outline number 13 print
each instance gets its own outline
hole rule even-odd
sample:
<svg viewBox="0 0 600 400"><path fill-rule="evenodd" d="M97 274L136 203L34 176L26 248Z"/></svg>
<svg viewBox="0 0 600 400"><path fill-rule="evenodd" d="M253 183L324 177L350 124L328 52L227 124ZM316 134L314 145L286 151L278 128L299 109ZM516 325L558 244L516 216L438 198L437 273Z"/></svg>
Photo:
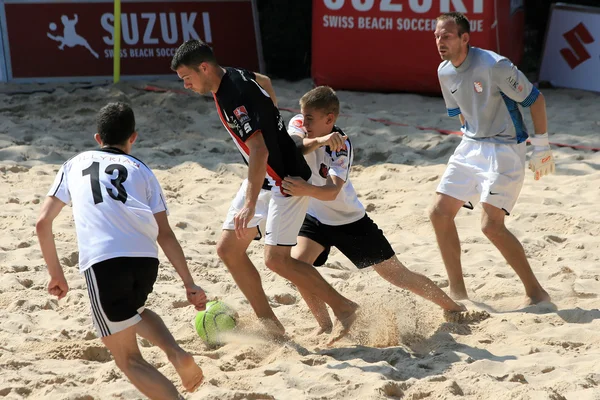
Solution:
<svg viewBox="0 0 600 400"><path fill-rule="evenodd" d="M118 172L116 178L111 180L112 185L116 188L116 194L113 188L107 188L107 191L110 197L125 204L127 197L127 193L122 184L128 178L128 171L123 165L117 164L111 164L105 169L105 173L112 176L115 170ZM90 180L94 202L95 205L103 202L103 198L99 178L99 162L93 162L89 167L82 171L82 176L90 175Z"/></svg>

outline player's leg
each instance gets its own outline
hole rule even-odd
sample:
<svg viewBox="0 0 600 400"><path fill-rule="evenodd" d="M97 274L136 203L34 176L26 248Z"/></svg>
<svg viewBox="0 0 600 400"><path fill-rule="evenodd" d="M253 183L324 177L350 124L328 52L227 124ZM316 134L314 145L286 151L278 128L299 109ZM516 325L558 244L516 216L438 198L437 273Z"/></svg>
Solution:
<svg viewBox="0 0 600 400"><path fill-rule="evenodd" d="M446 311L463 311L467 309L464 306L455 302L442 290L437 285L424 275L411 271L400 262L396 256L373 266L373 269L383 278L395 286L408 290L436 304Z"/></svg>
<svg viewBox="0 0 600 400"><path fill-rule="evenodd" d="M482 203L483 208L482 219L482 230L486 237L491 241L504 257L509 265L513 268L523 283L527 297L525 301L525 305L538 303L542 301L550 301L550 297L536 278L526 257L523 247L519 241L506 227L504 221L506 215L505 211L486 203Z"/></svg>
<svg viewBox="0 0 600 400"><path fill-rule="evenodd" d="M460 241L454 219L456 215L465 202L441 193L437 193L435 202L429 213L429 216L435 232L436 238L448 277L450 296L454 299L458 300L468 298L468 296L463 277L461 261L461 250Z"/></svg>
<svg viewBox="0 0 600 400"><path fill-rule="evenodd" d="M164 351L170 363L172 364L179 375L186 390L192 392L198 388L202 382L203 378L203 374L202 370L196 363L192 355L180 347L160 317L155 313L149 309L145 309L140 313L142 320L136 326L137 333Z"/></svg>
<svg viewBox="0 0 600 400"><path fill-rule="evenodd" d="M526 144L524 142L519 144L496 146L489 144L483 145L481 150L485 157L490 163L488 172L483 174L486 179L482 180L483 189L480 200L483 208L481 225L483 233L498 249L517 274L525 286L526 296L525 304L533 304L550 300L548 293L544 290L536 278L528 262L523 248L520 242L505 226L505 216L511 212L516 203L524 181Z"/></svg>
<svg viewBox="0 0 600 400"><path fill-rule="evenodd" d="M135 266L136 258L122 257L103 261L94 265L84 272L91 305L92 319L103 342L113 356L117 365L125 374L136 388L151 399L179 399L180 395L173 384L155 368L143 359L138 347L136 337L136 326L141 320L136 304L140 297L137 292Z"/></svg>
<svg viewBox="0 0 600 400"><path fill-rule="evenodd" d="M338 293L319 273L312 265L295 259L291 257L291 247L297 243L297 236L305 217L309 199L302 197L285 197L277 195L273 195L270 203L266 229L265 244L265 263L267 267L290 281L302 290L311 293L325 302L332 308L338 322L338 328L334 330L332 341L337 340L347 334L356 317L358 305Z"/></svg>
<svg viewBox="0 0 600 400"><path fill-rule="evenodd" d="M236 283L250 304L258 318L264 323L267 329L277 336L285 333L285 329L275 315L270 306L262 285L260 276L256 268L246 253L248 247L253 240L262 237L264 233L264 222L267 216L269 201L271 196L269 192L261 191L258 199L254 218L250 222L243 238L238 238L234 230L235 226L233 220L236 214L243 208L247 186L247 180L244 180L236 196L232 202L226 218L223 224L223 230L217 246L217 253L228 269Z"/></svg>
<svg viewBox="0 0 600 400"><path fill-rule="evenodd" d="M118 367L128 378L133 385L142 393L150 399L163 400L170 399L177 400L182 398L173 384L154 367L144 360L141 354L137 343L135 326L131 326L123 330L108 336L102 337L102 341L112 354Z"/></svg>
<svg viewBox="0 0 600 400"><path fill-rule="evenodd" d="M434 229L439 249L448 275L450 296L455 300L466 299L468 296L463 277L461 261L461 253L460 242L454 219L462 206L477 194L476 170L473 165L474 161L471 156L473 148L476 144L463 140L450 158L446 170L439 183L434 203L429 212L429 216Z"/></svg>
<svg viewBox="0 0 600 400"><path fill-rule="evenodd" d="M299 292L305 301L311 312L319 324L319 327L315 333L317 335L324 333L330 333L333 325L326 306L326 303L321 300L310 292L297 286ZM320 255L326 250L322 245L306 237L299 236L297 240L297 245L292 248L291 256L296 259L311 265L315 265L315 262Z"/></svg>
<svg viewBox="0 0 600 400"><path fill-rule="evenodd" d="M256 235L257 229L252 227L246 237L239 239L234 231L227 230L223 230L221 237L217 245L217 253L228 269L237 285L240 289L250 304L258 318L270 324L266 326L276 334L283 334L285 331L283 326L277 318L270 306L266 295L263 288L260 276L256 268L246 253L247 248Z"/></svg>
<svg viewBox="0 0 600 400"><path fill-rule="evenodd" d="M398 260L392 247L383 232L366 213L365 216L356 222L332 228L335 233L334 245L360 269L371 267L384 279L396 286L410 291L435 303L447 311L465 311L464 306L456 303L428 278L423 275L411 271Z"/></svg>
<svg viewBox="0 0 600 400"><path fill-rule="evenodd" d="M153 258L129 258L134 276L134 290L135 296L130 297L130 307L135 308L141 317L141 321L136 324L136 332L164 351L170 361L180 376L184 387L190 392L195 390L201 383L203 379L202 369L195 363L193 356L182 349L164 323L158 315L144 306L148 296L153 291L153 287L157 277L159 264L158 260Z"/></svg>

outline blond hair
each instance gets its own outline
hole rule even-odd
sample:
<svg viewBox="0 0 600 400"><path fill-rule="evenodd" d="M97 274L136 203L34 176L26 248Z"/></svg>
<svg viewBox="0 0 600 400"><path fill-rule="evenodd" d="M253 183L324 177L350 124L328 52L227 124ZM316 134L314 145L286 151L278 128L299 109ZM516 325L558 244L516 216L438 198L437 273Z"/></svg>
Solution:
<svg viewBox="0 0 600 400"><path fill-rule="evenodd" d="M304 94L300 100L300 106L303 108L309 108L322 111L326 114L332 113L337 118L340 111L340 105L339 100L334 90L328 86L319 86Z"/></svg>

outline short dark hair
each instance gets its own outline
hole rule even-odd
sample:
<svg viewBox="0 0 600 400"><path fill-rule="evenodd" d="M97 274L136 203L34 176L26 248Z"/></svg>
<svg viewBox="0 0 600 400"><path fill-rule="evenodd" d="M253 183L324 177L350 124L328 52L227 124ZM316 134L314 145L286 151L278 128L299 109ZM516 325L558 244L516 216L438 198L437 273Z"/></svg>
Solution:
<svg viewBox="0 0 600 400"><path fill-rule="evenodd" d="M198 70L198 66L202 63L207 62L215 64L218 63L211 47L200 39L190 39L178 47L171 63L171 69L175 71L182 66L184 66Z"/></svg>
<svg viewBox="0 0 600 400"><path fill-rule="evenodd" d="M465 15L459 12L448 12L450 13L445 13L437 17L437 21L453 20L456 24L458 28L458 35L461 36L465 33L470 33L470 24L468 20Z"/></svg>
<svg viewBox="0 0 600 400"><path fill-rule="evenodd" d="M125 143L135 131L135 119L133 109L128 105L121 102L112 102L101 108L96 117L97 127L97 131L102 140L103 144L110 145L120 145Z"/></svg>
<svg viewBox="0 0 600 400"><path fill-rule="evenodd" d="M328 86L319 86L304 94L300 100L301 107L313 108L322 111L326 114L333 113L336 118L339 114L340 108L339 100L334 90Z"/></svg>

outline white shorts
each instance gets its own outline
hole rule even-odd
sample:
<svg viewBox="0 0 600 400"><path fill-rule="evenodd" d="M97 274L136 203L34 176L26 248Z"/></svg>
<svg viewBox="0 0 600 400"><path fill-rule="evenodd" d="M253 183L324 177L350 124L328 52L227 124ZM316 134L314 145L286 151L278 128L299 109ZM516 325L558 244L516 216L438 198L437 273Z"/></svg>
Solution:
<svg viewBox="0 0 600 400"><path fill-rule="evenodd" d="M308 206L309 197L286 197L275 191L260 190L254 216L249 223L248 227L258 227L258 234L255 240L265 237L265 244L269 245L292 246L296 245L297 241L297 237L305 217ZM234 219L235 215L242 209L244 204L248 182L246 178L242 184L228 211L226 219L223 225L222 229L227 230L235 230Z"/></svg>
<svg viewBox="0 0 600 400"><path fill-rule="evenodd" d="M472 209L478 202L483 202L504 210L508 216L515 205L521 190L525 175L525 165L526 143L514 144L501 144L463 139L449 160L447 168L437 188L437 192L444 194L465 202L465 207Z"/></svg>

